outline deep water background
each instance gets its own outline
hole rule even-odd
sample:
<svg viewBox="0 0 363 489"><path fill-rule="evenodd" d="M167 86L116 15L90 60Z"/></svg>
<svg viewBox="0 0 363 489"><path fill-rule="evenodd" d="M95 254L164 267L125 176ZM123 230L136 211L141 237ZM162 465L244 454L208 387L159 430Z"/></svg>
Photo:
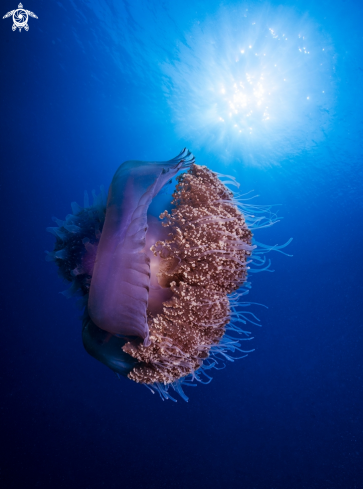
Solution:
<svg viewBox="0 0 363 489"><path fill-rule="evenodd" d="M1 440L0 473L2 488L188 488L311 489L363 489L362 349L363 343L362 294L362 153L363 73L362 44L363 7L355 1L281 2L298 16L307 15L330 36L334 51L334 101L325 138L291 155L281 145L278 165L221 164L217 148L195 147L178 132L160 66L173 60L176 45L185 41L194 24L217 14L222 5L213 1L117 2L78 1L47 2L31 0L23 6L37 14L39 19L29 19L29 32L11 32L11 19L0 20L1 186ZM44 250L52 248L53 238L45 233L53 215L64 219L72 201L82 202L83 191L108 185L119 164L128 159L163 160L175 156L185 145L194 152L198 164L206 164L218 171L235 175L245 192L252 189L259 194L258 203L280 203L283 221L255 236L261 241L273 244L294 239L288 250L294 258L273 254L273 273L255 274L250 299L268 305L269 309L255 309L264 327L253 327L255 353L215 374L211 385L186 389L190 402L163 402L142 387L124 379L119 381L109 370L87 355L82 346L80 312L58 292L65 289L53 265L44 261ZM17 0L2 0L2 15L16 7ZM226 1L223 9L239 7L238 3Z"/></svg>

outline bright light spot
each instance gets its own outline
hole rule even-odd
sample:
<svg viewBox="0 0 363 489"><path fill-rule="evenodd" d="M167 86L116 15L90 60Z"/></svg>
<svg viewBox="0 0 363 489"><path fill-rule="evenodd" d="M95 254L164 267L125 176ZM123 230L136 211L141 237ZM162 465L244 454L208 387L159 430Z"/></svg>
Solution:
<svg viewBox="0 0 363 489"><path fill-rule="evenodd" d="M284 155L296 153L302 148L309 147L309 141L323 139L326 130L329 113L334 97L325 97L319 87L331 80L333 56L326 60L321 48L327 41L313 23L309 24L306 16L300 18L290 9L284 8L263 10L258 6L250 10L260 19L257 25L252 25L249 12L222 7L215 16L193 27L193 31L186 34L189 43L180 43L179 51L173 60L164 65L165 87L180 137L188 139L193 147L212 151L220 158L254 164L258 161L262 164L278 162ZM291 41L286 45L280 42L284 39ZM303 101L312 99L308 105ZM267 21L271 27L265 28ZM241 45L249 48L240 49Z"/></svg>

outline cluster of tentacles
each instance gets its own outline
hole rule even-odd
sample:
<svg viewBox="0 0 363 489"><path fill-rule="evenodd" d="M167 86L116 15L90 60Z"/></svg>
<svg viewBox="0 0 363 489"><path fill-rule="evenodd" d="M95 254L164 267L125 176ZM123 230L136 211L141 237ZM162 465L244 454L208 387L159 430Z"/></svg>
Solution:
<svg viewBox="0 0 363 489"><path fill-rule="evenodd" d="M169 240L159 241L151 248L154 254L162 258L158 279L161 286L170 286L173 293L172 299L164 303L163 312L155 317L149 316L148 320L151 342L149 346L134 342L127 343L122 349L139 361L127 377L137 382L149 384L160 383L167 384L198 370L209 355L211 348L219 343L225 332L225 327L230 321L230 304L227 295L236 290L245 282L247 275L246 263L253 248L251 244L252 234L247 226L243 215L233 201L233 193L218 179L217 175L206 167L193 164L189 171L180 176L173 197L173 208L171 214L166 211L160 215L164 226L170 228Z"/></svg>
<svg viewBox="0 0 363 489"><path fill-rule="evenodd" d="M47 252L46 261L53 261L57 264L59 275L65 280L72 283L71 287L62 293L67 297L71 297L75 295L84 296L88 295L95 260L97 252L97 248L105 220L107 197L102 186L101 186L101 192L97 195L93 190L93 205L90 205L88 193L85 191L84 202L84 209L74 201L71 205L73 213L67 215L64 221L53 217L53 221L58 225L55 227L48 227L47 231L54 235L56 240L53 252Z"/></svg>

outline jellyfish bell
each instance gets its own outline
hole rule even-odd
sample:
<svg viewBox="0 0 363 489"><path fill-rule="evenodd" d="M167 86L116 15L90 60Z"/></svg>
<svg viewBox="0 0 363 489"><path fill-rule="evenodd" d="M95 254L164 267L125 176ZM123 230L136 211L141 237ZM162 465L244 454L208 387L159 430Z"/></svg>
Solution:
<svg viewBox="0 0 363 489"><path fill-rule="evenodd" d="M46 258L57 263L60 275L73 285L63 294L67 296L78 295L84 308L82 339L87 352L115 372L158 392L163 399L171 398L170 386L187 400L182 387L194 381L210 381L208 371L227 360L233 361L235 352L244 356L251 350L242 349L240 341L253 339L243 326L248 322L256 323L254 314L243 311L246 304L240 300L248 291L247 273L269 269L264 254L272 250L280 251L285 245L271 247L254 243L252 230L272 225L276 220L272 213L262 216L270 209L251 205L243 196L233 193L226 185L236 185L234 178L217 174L206 167L196 165L193 155L184 149L177 157L165 162L127 161L118 168L111 183L107 198L102 190L90 206L87 193L83 208L74 202L65 222L54 218L58 226L48 229L56 238L55 248Z"/></svg>
<svg viewBox="0 0 363 489"><path fill-rule="evenodd" d="M109 190L105 222L99 244L89 294L88 311L91 318L98 327L113 334L139 336L148 344L147 308L150 290L150 270L155 271L157 258L145 252L146 237L149 233L156 242L164 236L162 225L157 223L157 219L148 218L148 209L152 201L168 181L182 169L194 161L189 152L184 151L176 158L166 162L127 161L120 166L114 176ZM152 280L151 299L157 294L155 280ZM169 296L160 290L160 297Z"/></svg>
<svg viewBox="0 0 363 489"><path fill-rule="evenodd" d="M118 337L99 328L93 323L89 317L85 316L83 320L82 337L84 347L88 354L107 366L119 376L127 377L130 372L131 372L138 362L122 350L127 341L123 338Z"/></svg>

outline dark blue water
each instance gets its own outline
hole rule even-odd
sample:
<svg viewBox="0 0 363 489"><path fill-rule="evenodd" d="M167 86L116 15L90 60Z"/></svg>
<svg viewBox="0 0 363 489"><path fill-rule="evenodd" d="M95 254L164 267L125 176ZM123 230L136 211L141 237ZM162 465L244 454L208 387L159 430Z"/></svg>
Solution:
<svg viewBox="0 0 363 489"><path fill-rule="evenodd" d="M23 5L39 17L29 19L29 31L12 31L12 18L1 20L1 231L1 476L3 488L189 488L312 489L363 489L362 349L363 345L362 295L362 155L363 63L362 6L356 1L259 3L197 1L131 2L64 0L55 2L32 1ZM254 309L263 326L253 328L255 352L213 374L212 384L186 389L190 401L166 402L130 380L116 378L111 371L86 354L82 346L80 313L72 302L58 293L67 287L59 280L55 266L44 261L44 250L53 248L53 237L44 233L53 215L63 219L75 199L81 203L84 190L108 186L117 167L126 159L167 160L186 146L196 155L196 162L237 177L244 192L254 189L260 203L280 203L281 222L255 235L257 240L276 245L294 237L288 250L293 259L276 253L272 256L274 273L254 274L250 299L270 307ZM229 83L234 103L244 110L240 92L233 92L232 74L237 77L233 47L251 43L258 45L257 57L266 53L266 61L248 61L251 73L266 70L265 98L270 90L271 127L262 119L255 92L248 91L247 109L254 102L253 129L238 115L231 116L241 130L240 140L232 131L235 123L221 127L213 118L217 109L228 115L226 100L215 89ZM298 32L306 32L312 58L298 58ZM16 8L16 1L3 0L1 16ZM290 48L281 47L287 34L295 37ZM284 65L277 76L272 70L279 61ZM271 27L281 38L266 37Z"/></svg>

